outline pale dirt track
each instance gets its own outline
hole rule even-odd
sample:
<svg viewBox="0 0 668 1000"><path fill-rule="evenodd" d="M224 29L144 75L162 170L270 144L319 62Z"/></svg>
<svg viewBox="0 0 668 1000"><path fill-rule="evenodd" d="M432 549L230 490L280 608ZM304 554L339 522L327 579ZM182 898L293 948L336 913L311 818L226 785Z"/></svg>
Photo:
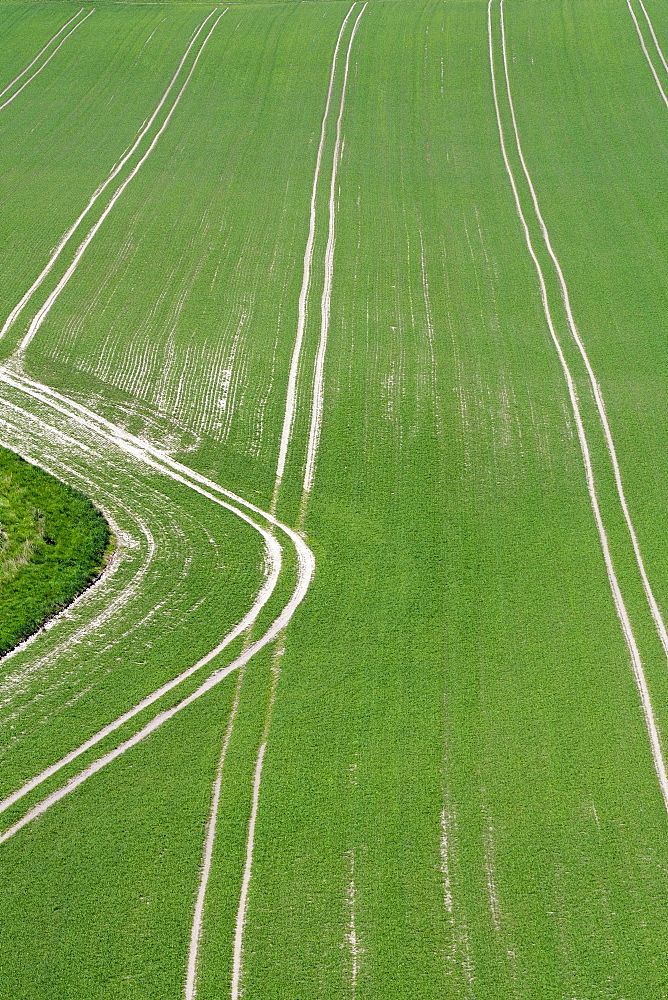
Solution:
<svg viewBox="0 0 668 1000"><path fill-rule="evenodd" d="M341 154L342 122L346 99L351 53L360 20L368 4L364 2L353 25L347 48L339 107L336 123L336 135L333 153L330 187L328 238L325 253L323 290L321 304L321 329L313 380L310 431L307 448L306 463L298 523L301 528L305 520L307 500L313 485L321 430L324 393L324 368L329 326L331 297L334 269L337 175ZM231 1000L239 1000L242 994L244 939L248 910L248 897L252 875L256 823L265 755L269 735L276 690L274 685L267 713L262 741L256 761L253 786L252 808L247 833L246 855L235 927L231 988ZM278 498L280 481L277 473L274 497ZM342 32L354 6L352 5L342 27ZM276 676L275 685L278 681L280 671ZM338 53L340 34L336 49ZM194 995L185 1000L194 1000Z"/></svg>
<svg viewBox="0 0 668 1000"><path fill-rule="evenodd" d="M511 186L517 212L524 234L526 243L539 280L542 305L552 340L556 349L567 386L578 435L585 471L587 488L603 554L609 582L616 610L629 653L645 719L654 764L665 807L668 812L668 781L661 743L639 651L614 567L605 528L600 509L589 448L577 396L574 380L565 358L552 318L544 275L532 242L528 225L522 207L515 178L509 160L503 130L496 83L492 21L492 9L494 0L488 0L488 32L490 67L494 102L501 149L505 167ZM503 56L509 102L512 109L503 24L501 19ZM513 115L514 132L520 158L523 162L517 129ZM503 17L503 0L500 0L500 12ZM542 223L541 231L548 232Z"/></svg>
<svg viewBox="0 0 668 1000"><path fill-rule="evenodd" d="M342 23L334 50L325 107L322 120L313 181L310 205L309 228L304 257L302 282L298 302L298 321L288 380L285 412L280 441L272 510L276 507L278 492L283 476L295 417L297 382L304 333L308 315L308 295L310 286L316 222L316 198L327 125L333 90L338 54L342 37L347 23L355 6L353 2Z"/></svg>
<svg viewBox="0 0 668 1000"><path fill-rule="evenodd" d="M126 178L115 191L96 223L92 226L87 235L78 248L69 266L30 323L28 330L18 347L15 356L21 358L55 303L74 273L85 252L118 200L149 157L169 123L189 83L204 49L220 20L228 8L217 17L197 52L189 72L166 116L164 121L145 152Z"/></svg>
<svg viewBox="0 0 668 1000"><path fill-rule="evenodd" d="M666 73L668 73L668 62L665 57L661 46L656 35L654 27L646 8L643 0L638 0L646 20L658 53Z"/></svg>
<svg viewBox="0 0 668 1000"><path fill-rule="evenodd" d="M154 124L156 118L173 88L187 58L206 24L214 14L214 9L199 25L186 49L170 82L149 119L140 131L131 147L127 150L105 179L94 192L86 206L55 247L47 263L38 276L7 317L0 331L1 339L13 325L52 269L66 245L95 204L100 196L128 162Z"/></svg>
<svg viewBox="0 0 668 1000"><path fill-rule="evenodd" d="M51 45L67 28L74 21L83 13L84 8L81 8L78 12L63 25L49 40L46 44L37 54L29 64L12 80L0 91L0 99L17 83L24 77Z"/></svg>
<svg viewBox="0 0 668 1000"><path fill-rule="evenodd" d="M557 274L570 332L577 346L585 366L596 405L600 422L603 429L609 456L613 469L617 494L632 544L636 561L655 626L665 654L668 659L668 633L647 575L638 540L626 500L616 451L606 411L602 393L575 322L568 289L561 265L553 248L545 221L541 212L535 189L524 158L517 125L509 78L504 19L504 0L501 0L500 9L504 71L509 105L518 154L530 192L535 212L545 244Z"/></svg>
<svg viewBox="0 0 668 1000"><path fill-rule="evenodd" d="M631 4L630 0L626 0L628 8L638 36L643 53L652 73L654 80L663 100L664 103L668 109L668 96L662 85L658 74L648 50L636 15ZM651 32L657 51L667 73L668 67L654 30L652 23L642 1L640 0L641 6Z"/></svg>
<svg viewBox="0 0 668 1000"><path fill-rule="evenodd" d="M76 24L65 36L33 74L8 98L0 106L0 111L13 102L19 95L45 68L51 61L65 42L94 12L94 8ZM60 29L27 67L0 92L0 98L26 73L59 35L83 12L84 7Z"/></svg>
<svg viewBox="0 0 668 1000"><path fill-rule="evenodd" d="M316 224L316 205L319 179L340 46L347 23L356 6L353 2L342 23L334 49L316 159L310 202L309 227L303 263L303 271L298 306L298 323L293 347L275 481L271 506L272 514L276 510L296 413L297 383L301 353L307 317ZM192 927L185 988L185 1000L194 1000L197 988L197 971L207 889L215 840L223 765L230 733L239 707L236 695L212 792L211 810L206 830L202 864ZM235 1000L240 996L243 968L243 948L255 837L255 828L265 754L275 691L274 687L267 714L262 744L257 756L254 775L252 809L247 832L246 855L236 919L232 963L231 997ZM355 22L348 46L338 114L332 165L331 190L335 190L336 170L340 155L341 121L345 100L350 54L359 20L365 8L365 3ZM313 426L317 395L314 388L312 395L311 422ZM309 440L309 453L318 451L312 430ZM333 214L330 194L330 238L333 242ZM333 246L328 242L330 253L330 273L329 294L331 294L331 272ZM324 372L324 349L320 369L321 382ZM305 490L301 508L305 502Z"/></svg>
<svg viewBox="0 0 668 1000"><path fill-rule="evenodd" d="M266 632L231 662L213 672L198 688L171 708L159 712L130 737L106 752L32 807L0 835L2 844L117 758L122 756L245 664L263 648L281 637L310 585L316 563L300 532L277 520L275 515L296 417L300 361L307 322L316 226L316 199L339 50L347 22L356 6L354 2L346 15L336 41L316 159L295 339L292 352L273 497L269 512L260 509L53 389L23 376L19 369L21 358L71 277L109 212L150 155L180 101L208 41L227 8L214 20L157 134L87 234L62 278L33 318L10 366L0 370L0 379L27 396L26 416L31 398L78 423L83 440L108 441L149 470L168 477L239 517L262 536L269 571L251 609L209 653L153 692L0 802L1 814L211 662L252 626L274 592L282 567L282 549L276 537L277 532L295 548L298 563L297 580L290 598ZM502 155L528 250L537 273L543 310L565 379L576 426L588 493L615 607L630 657L663 801L668 811L668 780L660 738L639 651L613 561L601 511L589 445L574 380L555 327L544 273L534 246L506 146L497 90L492 13L494 0L488 0L488 39L494 103ZM656 630L668 658L668 632L652 590L625 496L618 461L602 395L573 316L567 284L550 239L521 146L511 90L504 19L504 0L499 1L501 48L507 98L516 149L545 246L558 276L570 332L586 368L614 475L617 493ZM336 129L329 197L329 228L325 252L320 331L313 375L310 421L299 528L302 524L308 496L313 487L322 425L325 363L330 320L336 238L337 174L342 152L342 128L351 53L359 22L367 6L365 2L355 20L348 43ZM238 689L223 744L212 795L193 919L185 987L186 1000L196 997L198 957L220 805L222 770L238 703ZM254 769L251 807L233 944L231 997L238 1000L243 991L243 953L262 776L271 720L271 704ZM129 160L154 123L200 34L216 13L214 9L199 26L158 106L134 143L90 199L87 206L59 243L45 268L8 317L0 335L9 330L52 269L69 240L98 199ZM667 107L668 101L646 48L632 5L627 1L645 54ZM640 1L661 57L665 63L644 5Z"/></svg>
<svg viewBox="0 0 668 1000"><path fill-rule="evenodd" d="M0 836L1 844L112 761L140 742L171 718L205 694L269 643L285 628L305 595L313 575L314 559L306 543L293 531L274 517L171 459L65 397L44 386L11 373L1 372L0 378L43 402L49 402L57 412L67 414L89 432L107 439L152 469L170 477L238 516L262 535L266 547L268 563L272 569L252 608L240 623L207 655L170 682L150 694L143 700L84 743L10 795L0 805L1 812L99 742L220 654L226 646L251 625L271 596L281 567L280 547L272 532L261 526L243 510L215 493L222 494L264 519L289 538L297 551L298 564L297 581L290 599L264 635L250 646L229 665L216 671L192 694L167 711L160 713L137 733L89 766L35 806Z"/></svg>
<svg viewBox="0 0 668 1000"><path fill-rule="evenodd" d="M308 494L312 489L321 430L324 393L324 367L329 329L333 275L335 238L336 194L337 171L341 156L341 127L346 97L351 51L360 20L367 6L365 1L357 17L352 30L347 51L341 97L336 128L336 137L330 186L328 239L325 254L325 279L321 302L321 325L320 338L316 357L313 381L313 399L303 487L304 493Z"/></svg>

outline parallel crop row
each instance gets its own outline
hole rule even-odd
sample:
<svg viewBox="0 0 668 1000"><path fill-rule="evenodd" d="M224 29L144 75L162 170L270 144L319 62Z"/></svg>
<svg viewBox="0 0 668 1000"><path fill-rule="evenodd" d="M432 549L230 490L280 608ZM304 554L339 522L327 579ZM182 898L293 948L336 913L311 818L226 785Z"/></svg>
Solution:
<svg viewBox="0 0 668 1000"><path fill-rule="evenodd" d="M0 54L7 53L0 118L0 442L88 495L110 520L119 545L107 574L45 632L0 665L0 867L3 887L0 997L351 998L462 998L664 997L667 899L668 576L663 497L668 487L665 363L665 130L668 123L668 21L655 0L570 0L550 5L517 0L183 5L34 6L0 1Z"/></svg>

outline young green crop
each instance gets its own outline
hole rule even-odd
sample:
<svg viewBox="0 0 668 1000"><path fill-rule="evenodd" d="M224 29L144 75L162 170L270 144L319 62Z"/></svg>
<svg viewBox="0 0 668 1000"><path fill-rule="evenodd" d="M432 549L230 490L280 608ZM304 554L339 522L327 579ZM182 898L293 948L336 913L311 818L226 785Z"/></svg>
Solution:
<svg viewBox="0 0 668 1000"><path fill-rule="evenodd" d="M371 0L352 49L335 196L335 247L320 449L303 527L318 564L312 588L288 628L282 657L269 648L247 666L226 762L201 943L197 1000L227 997L256 760L272 682L281 670L264 762L243 946L243 991L250 1000L466 1000L667 997L668 836L641 706L603 560L569 396L501 152L494 107L485 0ZM170 125L105 222L24 356L24 370L267 509L271 500L295 332L316 151L335 39L350 4L234 3L219 24ZM668 593L664 499L667 489L665 136L668 120L623 0L505 0L508 63L522 146L607 407L633 521L660 606ZM237 677L232 676L1 846L0 991L1 1000L107 1000L181 997L211 793ZM1 382L3 437L87 488L118 522L123 545L110 596L128 605L82 637L103 601L38 639L41 661L19 653L0 697L1 784L5 796L206 652L245 613L263 579L263 546L237 519L86 429ZM150 115L207 7L101 4L68 49L0 123L1 322ZM503 75L498 0L492 22L501 123L555 323L576 387L602 514L661 733L668 733L668 676L620 507L604 433L518 156ZM328 129L316 199L312 269L293 432L277 511L281 520L298 524L323 292L334 134ZM25 797L29 807L148 721L148 709ZM294 559L285 548L281 581L256 627L265 627L294 584ZM668 17L655 0L643 0L667 44ZM149 711L173 705L200 682L195 677ZM30 320L26 314L0 347L8 355ZM66 266L64 256L43 286L47 295ZM24 799L3 816L2 830L21 815ZM342 82L337 72L331 99L338 109ZM50 421L71 438L49 439ZM28 19L35 7L4 4Z"/></svg>

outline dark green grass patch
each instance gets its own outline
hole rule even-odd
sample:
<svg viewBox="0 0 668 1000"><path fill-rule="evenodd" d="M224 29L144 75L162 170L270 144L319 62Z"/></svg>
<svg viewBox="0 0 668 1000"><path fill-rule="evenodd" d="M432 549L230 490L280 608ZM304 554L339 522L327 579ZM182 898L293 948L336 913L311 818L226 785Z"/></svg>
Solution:
<svg viewBox="0 0 668 1000"><path fill-rule="evenodd" d="M4 654L37 630L46 620L65 607L97 577L104 565L112 543L112 534L104 517L84 495L6 449L0 447L0 656Z"/></svg>

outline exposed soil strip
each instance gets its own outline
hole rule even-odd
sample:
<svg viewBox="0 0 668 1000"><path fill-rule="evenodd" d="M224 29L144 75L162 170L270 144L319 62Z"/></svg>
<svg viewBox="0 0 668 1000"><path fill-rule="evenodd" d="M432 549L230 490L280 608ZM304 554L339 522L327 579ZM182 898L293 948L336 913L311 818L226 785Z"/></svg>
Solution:
<svg viewBox="0 0 668 1000"><path fill-rule="evenodd" d="M37 54L29 64L9 83L0 92L1 99L33 66L52 44L62 33L74 21L83 13L84 8L81 8L78 12L63 25L49 40L46 44Z"/></svg>
<svg viewBox="0 0 668 1000"><path fill-rule="evenodd" d="M627 5L635 26L643 52L648 63L655 81L666 107L668 107L668 97L661 83L658 75L645 43L645 41L638 21L630 1L631 0L627 0ZM642 1L640 0L643 11L649 27L659 55L668 73L668 66L654 31L652 23Z"/></svg>
<svg viewBox="0 0 668 1000"><path fill-rule="evenodd" d="M52 269L66 244L94 205L99 197L124 167L152 126L176 81L187 58L199 35L214 13L215 9L204 20L196 30L168 86L151 116L139 133L135 141L112 170L106 179L94 192L85 208L60 240L40 274L10 313L0 331L0 339L6 334Z"/></svg>
<svg viewBox="0 0 668 1000"><path fill-rule="evenodd" d="M668 63L665 57L662 49L655 32L652 22L644 4L643 0L638 0L646 20L654 42L658 53L667 74L668 72Z"/></svg>
<svg viewBox="0 0 668 1000"><path fill-rule="evenodd" d="M333 275L335 239L336 183L339 162L341 157L341 128L346 96L351 51L359 22L367 7L366 1L356 19L349 41L346 58L343 83L336 129L336 138L330 187L329 214L329 228L325 259L325 280L321 302L321 331L314 371L312 417L307 452L303 489L308 494L312 488L321 429L324 392L324 366L330 319L330 310Z"/></svg>
<svg viewBox="0 0 668 1000"><path fill-rule="evenodd" d="M665 806L668 812L668 779L659 736L640 655L611 557L608 540L599 506L590 454L574 382L555 329L550 309L544 275L532 243L527 222L523 212L515 180L507 153L498 100L494 63L494 53L492 23L492 0L488 1L488 38L493 95L502 154L527 246L535 267L539 281L543 309L566 381L577 430L585 471L587 487L603 553L607 573L617 613L631 659L634 675L640 696L655 767ZM504 62L506 66L505 37L502 30L502 38ZM500 0L501 15L504 1Z"/></svg>
<svg viewBox="0 0 668 1000"><path fill-rule="evenodd" d="M234 639L252 624L272 592L281 567L280 547L273 535L236 507L213 494L218 493L230 498L252 512L260 515L289 537L297 550L298 562L298 578L291 598L265 634L226 667L214 672L195 692L172 708L161 713L132 737L98 760L40 803L0 837L0 844L81 784L92 775L142 740L249 660L252 656L275 638L287 624L307 591L314 571L314 558L306 543L291 529L272 516L170 458L144 442L48 387L0 369L0 379L49 405L96 434L105 437L126 452L156 471L167 475L234 513L260 532L264 538L271 572L252 609L232 632L206 656L167 684L162 686L91 738L0 803L1 812L119 727L213 659Z"/></svg>
<svg viewBox="0 0 668 1000"><path fill-rule="evenodd" d="M275 513L292 434L296 410L298 373L304 334L308 315L308 305L315 234L317 190L340 45L348 21L357 3L353 3L344 18L335 44L315 166L310 204L309 227L304 257L302 282L298 304L298 321L290 368L271 510ZM206 830L202 864L191 934L184 996L186 1000L194 1000L196 993L196 980L205 902L215 839L224 761L238 709L240 690L238 685L230 716L212 792L211 810ZM273 696L265 726L265 736L256 761L253 802L253 810L247 836L247 851L234 937L231 995L234 1000L238 997L241 987L244 930L247 911L247 896L250 883L257 807L271 706L273 702Z"/></svg>
<svg viewBox="0 0 668 1000"><path fill-rule="evenodd" d="M607 416L602 393L575 322L568 289L560 263L553 248L545 222L541 212L534 186L526 164L521 146L510 85L506 46L504 12L504 0L500 0L500 19L505 80L517 151L530 192L534 208L545 244L557 274L570 332L578 348L586 369L603 431L614 474L616 489L633 548L644 589L654 623L666 656L668 659L668 633L648 578L637 537L627 504L615 447Z"/></svg>
<svg viewBox="0 0 668 1000"><path fill-rule="evenodd" d="M272 510L276 507L278 492L282 479L295 416L297 379L303 338L308 312L308 295L310 286L316 219L316 202L317 190L336 69L337 59L341 41L346 26L355 6L353 2L343 21L335 46L325 107L321 125L320 137L313 180L310 208L309 231L304 255L303 276L298 305L298 322L289 375L285 411L279 450Z"/></svg>
<svg viewBox="0 0 668 1000"><path fill-rule="evenodd" d="M50 54L32 75L6 100L0 106L0 111L12 103L37 75L39 75L53 58L65 42L94 12L95 8L88 12L65 36ZM31 64L0 93L0 98L27 72L42 54L66 27L74 21L83 12L83 7L62 29L53 37L35 58Z"/></svg>

